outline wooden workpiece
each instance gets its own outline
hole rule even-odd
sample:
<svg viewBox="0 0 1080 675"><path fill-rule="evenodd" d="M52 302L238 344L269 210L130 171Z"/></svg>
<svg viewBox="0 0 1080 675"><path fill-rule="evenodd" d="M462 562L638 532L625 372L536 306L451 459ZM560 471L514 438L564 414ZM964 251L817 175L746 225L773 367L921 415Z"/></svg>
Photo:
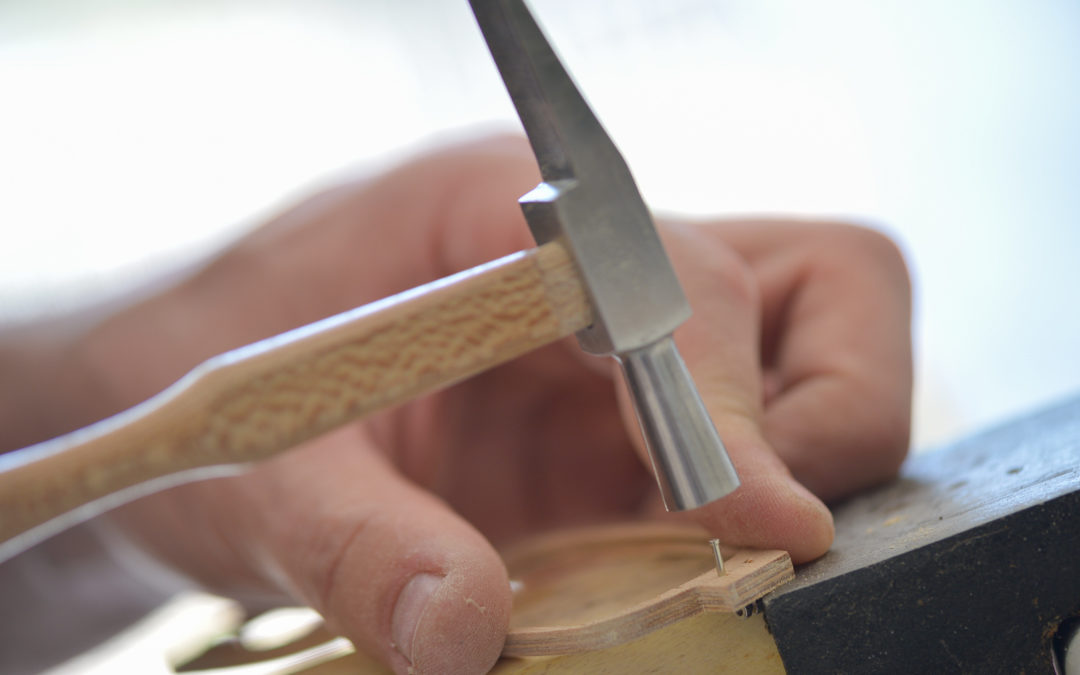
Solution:
<svg viewBox="0 0 1080 675"><path fill-rule="evenodd" d="M582 329L591 322L591 309L571 258L559 242L552 242L490 263L209 360L162 394L124 413L72 434L6 456L0 466L0 561L32 541L5 542L63 513L142 483L181 472L258 461L347 422L468 377Z"/></svg>
<svg viewBox="0 0 1080 675"><path fill-rule="evenodd" d="M590 528L541 537L503 555L516 588L510 630L502 653L507 656L545 656L598 650L629 642L656 630L705 612L734 613L751 605L769 591L790 580L794 574L787 552L724 548L725 574L719 574L704 532L696 527L652 524Z"/></svg>

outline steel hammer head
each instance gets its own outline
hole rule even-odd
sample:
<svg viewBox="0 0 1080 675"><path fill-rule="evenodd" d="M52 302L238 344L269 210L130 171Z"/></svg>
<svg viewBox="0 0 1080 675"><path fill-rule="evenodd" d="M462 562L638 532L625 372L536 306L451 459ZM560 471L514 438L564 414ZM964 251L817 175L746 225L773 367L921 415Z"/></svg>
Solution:
<svg viewBox="0 0 1080 675"><path fill-rule="evenodd" d="M520 200L532 234L540 245L559 238L571 253L594 311L595 323L576 335L585 351L614 356L622 366L667 508L691 509L728 494L738 486L738 478L701 399L670 335L690 314L690 307L627 165L574 84L521 0L471 0L473 11L524 126L540 168L543 182Z"/></svg>

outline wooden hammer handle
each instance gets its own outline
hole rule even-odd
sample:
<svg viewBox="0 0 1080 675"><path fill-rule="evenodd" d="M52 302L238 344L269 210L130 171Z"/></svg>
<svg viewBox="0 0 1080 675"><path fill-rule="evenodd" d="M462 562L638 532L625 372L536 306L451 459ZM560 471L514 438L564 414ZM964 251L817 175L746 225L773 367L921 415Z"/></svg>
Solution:
<svg viewBox="0 0 1080 675"><path fill-rule="evenodd" d="M571 258L559 242L513 255L208 360L161 394L119 415L50 441L0 457L0 543L0 560L50 534L92 514L77 514L57 522L56 517L117 492L122 502L141 492L135 486L190 470L249 463L263 459L345 423L473 375L586 327L591 322L591 309Z"/></svg>

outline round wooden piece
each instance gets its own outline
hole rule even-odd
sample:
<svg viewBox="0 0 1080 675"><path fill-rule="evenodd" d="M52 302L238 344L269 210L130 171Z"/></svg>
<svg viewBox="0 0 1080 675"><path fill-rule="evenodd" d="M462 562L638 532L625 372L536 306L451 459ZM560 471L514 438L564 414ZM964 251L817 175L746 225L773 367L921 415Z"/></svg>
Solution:
<svg viewBox="0 0 1080 675"><path fill-rule="evenodd" d="M737 611L755 602L759 597L794 576L789 557L783 551L749 551L724 547L726 574L718 574L707 534L695 526L664 524L635 524L583 529L536 538L504 555L515 590L510 629L503 653L509 656L539 656L602 649L630 641L655 630L706 611Z"/></svg>

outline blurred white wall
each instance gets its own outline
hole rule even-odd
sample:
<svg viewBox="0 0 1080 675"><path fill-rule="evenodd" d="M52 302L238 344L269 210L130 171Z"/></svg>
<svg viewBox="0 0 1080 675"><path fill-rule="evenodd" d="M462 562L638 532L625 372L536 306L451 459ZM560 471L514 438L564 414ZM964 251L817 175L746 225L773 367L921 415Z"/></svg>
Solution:
<svg viewBox="0 0 1080 675"><path fill-rule="evenodd" d="M1024 3L989 0L800 3L793 0L533 0L533 7L635 172L647 200L658 209L695 213L792 213L854 217L889 231L907 250L917 286L918 389L916 443L924 446L1080 390L1080 312L1075 311L1080 227L1080 6L1067 0ZM0 0L0 323L64 310L195 258L331 176L465 125L514 124L513 113L464 0L159 1L113 0Z"/></svg>

